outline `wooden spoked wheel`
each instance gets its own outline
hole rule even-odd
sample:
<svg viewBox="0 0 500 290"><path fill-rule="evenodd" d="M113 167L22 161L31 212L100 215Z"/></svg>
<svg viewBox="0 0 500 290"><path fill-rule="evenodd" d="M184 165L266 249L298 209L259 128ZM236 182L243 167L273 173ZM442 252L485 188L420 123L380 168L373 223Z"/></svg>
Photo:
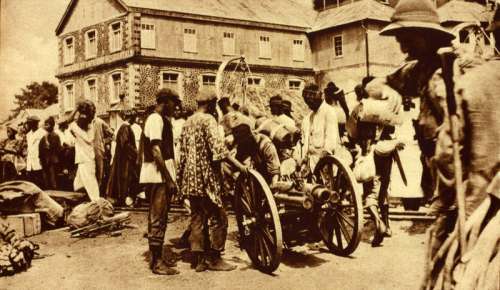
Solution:
<svg viewBox="0 0 500 290"><path fill-rule="evenodd" d="M283 249L282 231L277 208L272 193L264 179L257 171L250 170L248 174L241 174L236 182L234 207L240 236L240 246L246 251L254 266L261 271L267 273L272 273L277 269L280 263Z"/></svg>
<svg viewBox="0 0 500 290"><path fill-rule="evenodd" d="M319 220L320 233L325 244L332 253L342 256L347 256L354 252L359 244L361 237L361 232L363 225L363 212L361 191L357 182L350 168L343 162L334 156L326 156L319 161L314 171L314 175L317 183L322 184L339 195L339 200L335 202L330 202L323 206L320 213Z"/></svg>

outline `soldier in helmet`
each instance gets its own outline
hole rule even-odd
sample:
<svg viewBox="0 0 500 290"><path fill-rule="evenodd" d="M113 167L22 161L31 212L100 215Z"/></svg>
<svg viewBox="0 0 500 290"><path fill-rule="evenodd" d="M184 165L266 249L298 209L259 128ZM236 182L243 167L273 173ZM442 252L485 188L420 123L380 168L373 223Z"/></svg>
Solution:
<svg viewBox="0 0 500 290"><path fill-rule="evenodd" d="M420 110L416 130L419 146L421 150L428 168L423 170L429 170L431 162L435 152L437 135L439 126L443 124L446 103L444 82L441 76L441 62L437 51L443 47L451 46L451 41L455 36L442 27L434 4L429 0L400 0L395 9L390 24L381 31L381 35L394 36L399 43L401 51L407 55L407 61L399 69L383 78L378 78L368 83L365 90L368 97L387 101L395 112L400 111L401 105L410 101L411 96L416 96L420 98ZM447 238L449 228L454 226L454 191L449 188L442 188L439 196L433 203L433 212L438 216L435 227L437 244Z"/></svg>
<svg viewBox="0 0 500 290"><path fill-rule="evenodd" d="M461 150L464 173L465 177L468 181L465 199L465 214L469 217L487 196L486 188L499 171L500 167L500 116L497 111L500 106L500 99L497 95L500 91L500 55L499 51L500 43L500 11L497 6L492 22L486 30L493 33L496 41L495 55L486 62L473 68L455 80L455 96L457 104L457 111L461 123L459 127L463 149ZM440 128L437 140L436 152L434 160L440 173L439 177L452 179L454 174L452 141L448 116L446 117L444 123Z"/></svg>

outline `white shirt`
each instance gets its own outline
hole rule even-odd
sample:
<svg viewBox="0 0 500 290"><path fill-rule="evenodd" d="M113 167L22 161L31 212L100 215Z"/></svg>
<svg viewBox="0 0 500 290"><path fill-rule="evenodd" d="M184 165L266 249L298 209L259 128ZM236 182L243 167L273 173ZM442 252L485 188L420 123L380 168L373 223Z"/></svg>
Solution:
<svg viewBox="0 0 500 290"><path fill-rule="evenodd" d="M335 110L325 102L323 102L317 112L311 112L303 119L302 126L302 135L303 141L302 156L309 156L311 163L310 162L311 169L314 169L315 165L319 159L319 156L322 151L333 153L340 144L339 130L337 116Z"/></svg>
<svg viewBox="0 0 500 290"><path fill-rule="evenodd" d="M139 146L142 133L142 129L141 126L136 123L135 123L131 125L131 128L134 134L135 142L137 150L139 150Z"/></svg>
<svg viewBox="0 0 500 290"><path fill-rule="evenodd" d="M288 128L296 128L296 124L294 120L288 116L284 114L278 115L280 116L275 117L275 121L276 121L281 124L287 127Z"/></svg>
<svg viewBox="0 0 500 290"><path fill-rule="evenodd" d="M163 124L164 126L163 119L159 114L155 112L149 116L146 120L143 133L150 141L157 140L162 140ZM140 175L140 183L162 183L164 182L160 171L155 162L144 162L144 154L142 155L143 160ZM175 175L175 164L173 159L168 159L170 160L165 160L165 164L171 176L174 181L176 180Z"/></svg>
<svg viewBox="0 0 500 290"><path fill-rule="evenodd" d="M59 136L61 140L61 144L65 144L70 147L74 147L75 139L69 129L66 129L64 132L60 130L57 130L56 132Z"/></svg>
<svg viewBox="0 0 500 290"><path fill-rule="evenodd" d="M39 146L40 140L45 136L46 132L43 128L39 128L35 131L29 131L26 136L27 143L27 147L26 170L29 171L33 171L42 170L42 168L39 156Z"/></svg>
<svg viewBox="0 0 500 290"><path fill-rule="evenodd" d="M76 122L70 123L69 129L75 137L75 164L90 162L95 162L95 154L93 141L95 136L93 124L89 124L89 128L85 131L76 124Z"/></svg>

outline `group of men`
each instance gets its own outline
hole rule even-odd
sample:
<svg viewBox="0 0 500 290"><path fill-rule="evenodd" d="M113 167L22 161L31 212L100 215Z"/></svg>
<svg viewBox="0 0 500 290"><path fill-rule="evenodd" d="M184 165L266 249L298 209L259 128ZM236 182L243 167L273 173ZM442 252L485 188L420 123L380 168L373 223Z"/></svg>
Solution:
<svg viewBox="0 0 500 290"><path fill-rule="evenodd" d="M346 134L361 146L361 157L371 150L365 144L383 143L391 133L391 127L368 127L362 122L356 123L358 140L345 126L353 117L347 106L343 92L332 82L323 90L316 84L305 85L302 95L305 103L311 111L303 118L300 128L300 149L280 148L271 136L260 133L251 115L239 111L225 98L218 101L214 92L202 91L196 95L197 110L181 123L182 130L177 127L174 115L181 102L177 93L167 89L160 90L156 95L156 105L145 121L140 142L136 144L137 134L125 121L125 127L118 128L118 134L125 136L116 144L114 172L124 170L131 173L126 182L111 182L109 186L121 194L139 183L144 185L146 194L149 198L148 238L151 255L150 268L153 273L164 275L178 274L174 262L163 258L162 254L170 202L176 196L189 201L191 220L187 236L193 256L192 267L199 272L207 270L230 271L236 268L222 259L228 228L228 218L224 207L223 196L227 193L223 181L226 165L243 173L251 166L257 170L273 188L280 176L283 157L293 158L301 165L312 171L322 157L333 154L347 158L343 138ZM439 186L432 206L438 216L434 227L436 232L432 255L454 227L456 219L455 193L450 183L442 180L453 176L452 157L445 84L442 74L438 49L450 46L454 36L441 27L435 6L428 0L401 0L396 7L390 24L381 31L382 35L394 36L409 59L402 67L385 77L369 79L355 89L359 97L385 101L388 105L388 114L396 114L408 97L420 97L420 113L416 132L425 163L437 173L431 176ZM485 120L496 129L499 125L498 112L498 44L495 57L470 71L456 84L463 145L462 156L470 186L467 190L467 214L471 213L486 195L485 189L498 172L500 163L497 131L484 135ZM99 197L99 181L102 177L100 142L108 129L95 118L95 106L87 102L77 108L68 129L74 137L76 151L75 162L78 166L74 183L75 188L84 187L92 200ZM38 119L29 119L27 170L33 181L41 180L42 171L48 188L54 186L52 164L56 164L61 140L54 132L54 120L47 119L44 130L38 128ZM380 215L383 210L379 194L387 195L388 169L387 152L399 149L404 145L393 141L391 149L376 147L375 176L365 188L366 205L376 224L377 230L372 245L379 245L385 236L390 236L390 231ZM274 95L269 102L271 119L291 132L298 127L291 114L292 110L291 102ZM498 18L489 27L498 40ZM126 168L140 163L140 172L133 173ZM296 151L288 155L280 154L283 149ZM9 154L12 146L7 142L4 151ZM9 128L9 141L16 132Z"/></svg>
<svg viewBox="0 0 500 290"><path fill-rule="evenodd" d="M117 205L132 204L139 189L137 185L140 161L138 157L139 144L142 128L136 123L137 112L133 110L123 110L119 112L120 117L118 126L115 131L104 121L95 115L96 107L92 102L86 101L78 104L77 108L68 116L59 121L58 127L54 117L49 117L43 122L44 126L40 127L40 118L34 115L28 117L25 124L21 127L24 131L20 138L16 137L18 130L13 126L7 127L7 139L3 140L1 148L2 158L2 182L17 179L25 179L35 184L42 189L78 191L82 190L87 193L90 200L95 200L101 197L105 197ZM25 166L22 166L22 160L25 160Z"/></svg>

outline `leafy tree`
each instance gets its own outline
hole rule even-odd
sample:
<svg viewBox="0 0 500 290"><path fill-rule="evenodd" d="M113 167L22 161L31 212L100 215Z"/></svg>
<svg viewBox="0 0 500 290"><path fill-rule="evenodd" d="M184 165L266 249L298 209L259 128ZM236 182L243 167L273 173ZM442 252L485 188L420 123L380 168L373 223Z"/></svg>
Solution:
<svg viewBox="0 0 500 290"><path fill-rule="evenodd" d="M21 94L15 94L15 100L16 108L12 110L13 112L13 116L17 115L21 111L25 109L43 109L49 106L58 102L58 90L57 86L49 82L45 81L41 83L33 82L21 90Z"/></svg>

